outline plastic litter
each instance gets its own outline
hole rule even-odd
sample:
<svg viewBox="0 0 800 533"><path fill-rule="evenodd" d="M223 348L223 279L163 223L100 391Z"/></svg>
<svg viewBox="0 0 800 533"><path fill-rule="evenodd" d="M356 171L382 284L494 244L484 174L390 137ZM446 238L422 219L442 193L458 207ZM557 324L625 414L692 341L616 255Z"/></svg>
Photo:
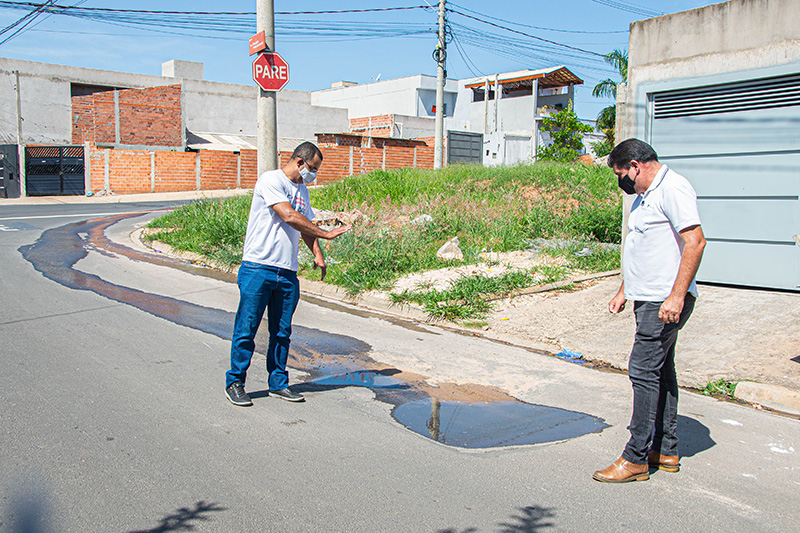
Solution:
<svg viewBox="0 0 800 533"><path fill-rule="evenodd" d="M586 362L583 355L581 353L566 349L554 355L566 361L567 361L579 364L583 364Z"/></svg>
<svg viewBox="0 0 800 533"><path fill-rule="evenodd" d="M443 260L463 260L463 253L459 246L459 238L456 236L444 243L437 252L437 258Z"/></svg>

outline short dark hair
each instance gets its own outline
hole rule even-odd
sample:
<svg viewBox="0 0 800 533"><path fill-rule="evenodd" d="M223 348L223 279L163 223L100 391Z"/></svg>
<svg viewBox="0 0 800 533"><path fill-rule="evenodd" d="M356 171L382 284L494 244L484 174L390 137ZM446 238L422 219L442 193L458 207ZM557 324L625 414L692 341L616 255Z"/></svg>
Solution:
<svg viewBox="0 0 800 533"><path fill-rule="evenodd" d="M643 163L654 161L658 161L658 156L654 149L647 143L636 138L632 138L621 142L612 150L608 157L607 163L609 167L622 169L626 170L630 168L630 162L634 160Z"/></svg>
<svg viewBox="0 0 800 533"><path fill-rule="evenodd" d="M297 146L293 152L290 159L302 159L305 161L309 161L313 160L315 156L319 156L321 162L323 159L323 155L319 148L313 143L306 141Z"/></svg>

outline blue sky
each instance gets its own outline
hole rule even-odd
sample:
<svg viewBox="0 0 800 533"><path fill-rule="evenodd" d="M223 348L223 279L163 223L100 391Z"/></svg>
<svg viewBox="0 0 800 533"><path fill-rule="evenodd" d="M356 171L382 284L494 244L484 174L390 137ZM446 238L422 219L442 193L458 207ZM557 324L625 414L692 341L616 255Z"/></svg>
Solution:
<svg viewBox="0 0 800 533"><path fill-rule="evenodd" d="M458 12L447 15L455 41L448 44L447 69L450 79L530 68L535 69L564 64L586 82L576 93L576 111L581 118L592 119L611 100L591 97L591 88L604 78L618 79L615 72L598 56L615 49L627 49L629 23L658 14L666 14L717 3L703 0L455 0L447 5ZM16 36L0 44L0 56L67 65L161 75L161 62L176 59L204 62L204 79L251 85L251 59L248 55L247 39L255 28L255 17L235 17L239 25L228 24L222 32L154 26L150 19L145 26L57 15L41 16ZM276 15L276 49L290 62L290 82L286 89L313 90L328 88L333 81L346 80L361 83L422 73L436 75L436 65L430 56L436 43L436 10L416 8L405 10L347 14ZM142 10L255 12L256 0L203 1L151 1L57 0L57 5ZM274 0L276 12L367 9L435 5L437 0L375 0L370 2L345 0ZM25 15L25 11L5 8L0 1L0 27L4 28ZM10 31L0 36L0 42L10 36Z"/></svg>

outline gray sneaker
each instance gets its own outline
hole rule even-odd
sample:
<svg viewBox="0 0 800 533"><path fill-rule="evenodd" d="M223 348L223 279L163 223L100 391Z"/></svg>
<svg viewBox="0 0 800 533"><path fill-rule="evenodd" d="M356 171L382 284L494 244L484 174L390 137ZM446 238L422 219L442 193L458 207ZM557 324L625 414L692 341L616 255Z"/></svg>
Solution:
<svg viewBox="0 0 800 533"><path fill-rule="evenodd" d="M270 390L269 394L291 402L304 402L304 397L300 394L293 391L288 387L280 390Z"/></svg>
<svg viewBox="0 0 800 533"><path fill-rule="evenodd" d="M239 406L252 406L253 402L246 392L242 383L237 381L231 384L225 391L226 396L232 404Z"/></svg>

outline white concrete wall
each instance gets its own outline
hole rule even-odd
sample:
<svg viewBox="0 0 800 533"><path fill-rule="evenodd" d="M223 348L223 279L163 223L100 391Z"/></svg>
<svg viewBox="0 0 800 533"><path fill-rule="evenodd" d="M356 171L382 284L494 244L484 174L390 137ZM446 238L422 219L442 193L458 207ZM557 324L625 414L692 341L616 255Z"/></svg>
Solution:
<svg viewBox="0 0 800 533"><path fill-rule="evenodd" d="M427 107L428 112L435 99L436 77L424 75L415 75L406 77L358 85L320 90L311 93L311 104L321 106L348 108L351 118L359 118L387 114L396 114L410 116L426 116L420 112ZM445 101L454 101L448 108L448 112L454 105L458 84L457 80L446 80L445 89ZM428 101L432 93L434 98L432 102Z"/></svg>
<svg viewBox="0 0 800 533"><path fill-rule="evenodd" d="M20 71L21 104L24 142L28 144L69 144L71 140L71 83L122 88L139 88L164 85L182 84L185 106L185 123L189 131L252 135L257 135L256 102L259 90L255 86L108 71L0 58L0 138L3 142L16 143L16 94L14 86L14 71ZM313 139L315 133L348 131L349 125L347 110L312 106L309 92L284 90L278 93L278 137Z"/></svg>
<svg viewBox="0 0 800 533"><path fill-rule="evenodd" d="M644 135L642 115L647 102L647 96L641 86L650 82L717 75L784 65L800 61L800 2L796 0L732 0L723 3L632 23L630 27L628 89L618 94L618 107L625 107L619 128L619 140Z"/></svg>

